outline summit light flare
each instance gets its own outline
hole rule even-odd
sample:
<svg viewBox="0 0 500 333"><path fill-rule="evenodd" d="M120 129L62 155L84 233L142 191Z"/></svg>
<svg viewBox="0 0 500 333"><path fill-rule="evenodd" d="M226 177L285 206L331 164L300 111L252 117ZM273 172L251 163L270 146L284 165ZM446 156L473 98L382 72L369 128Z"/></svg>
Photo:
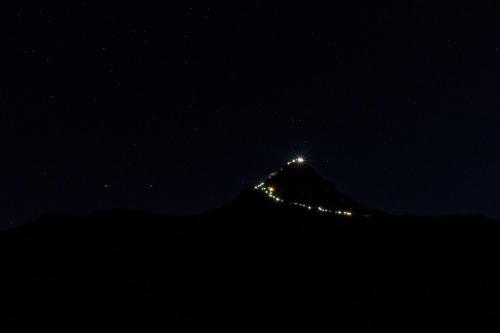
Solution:
<svg viewBox="0 0 500 333"><path fill-rule="evenodd" d="M301 156L296 157L295 159L291 160L286 163L287 165L296 164L301 164L305 163L305 158Z"/></svg>

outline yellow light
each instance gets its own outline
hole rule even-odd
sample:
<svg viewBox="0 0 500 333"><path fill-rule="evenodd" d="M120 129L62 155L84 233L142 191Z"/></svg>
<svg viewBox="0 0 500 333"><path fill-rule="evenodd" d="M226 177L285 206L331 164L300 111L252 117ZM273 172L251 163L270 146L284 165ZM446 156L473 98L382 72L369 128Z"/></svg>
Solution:
<svg viewBox="0 0 500 333"><path fill-rule="evenodd" d="M271 186L269 188L268 186L268 191L272 193L273 192L275 191L275 188Z"/></svg>

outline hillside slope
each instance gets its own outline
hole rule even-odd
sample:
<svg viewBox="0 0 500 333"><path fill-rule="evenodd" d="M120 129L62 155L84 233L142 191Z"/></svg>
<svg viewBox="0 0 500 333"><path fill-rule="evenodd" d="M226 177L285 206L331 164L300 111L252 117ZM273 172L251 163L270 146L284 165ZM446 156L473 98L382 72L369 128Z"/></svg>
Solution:
<svg viewBox="0 0 500 333"><path fill-rule="evenodd" d="M330 331L335 328L400 329L407 331L435 328L476 328L485 325L498 325L500 310L499 302L500 234L497 223L480 218L400 218L388 217L371 219L323 215L318 212L285 209L281 206L264 206L251 212L224 209L191 218L165 217L129 212L112 212L85 218L53 217L33 225L0 234L3 267L2 286L6 286L1 302L2 323L29 329L48 327L57 331L89 331L97 328L115 331L161 331L169 328L189 332L213 329L220 331Z"/></svg>
<svg viewBox="0 0 500 333"><path fill-rule="evenodd" d="M478 332L487 327L500 328L500 223L480 216L418 217L396 217L366 208L341 193L311 170L299 165L272 175L225 207L195 216L163 216L134 211L109 211L86 216L51 215L16 229L0 232L1 276L0 322L9 332L48 329L54 332L122 331L155 332L170 330L177 332L204 332L211 330L222 332L325 332L350 330L419 332L458 329ZM302 200L306 206L292 204ZM336 214L338 210L352 214Z"/></svg>

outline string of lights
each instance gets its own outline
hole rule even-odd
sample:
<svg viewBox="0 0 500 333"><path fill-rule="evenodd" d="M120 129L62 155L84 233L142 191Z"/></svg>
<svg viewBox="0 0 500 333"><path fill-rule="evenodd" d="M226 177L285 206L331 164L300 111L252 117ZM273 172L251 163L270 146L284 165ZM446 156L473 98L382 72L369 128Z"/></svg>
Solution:
<svg viewBox="0 0 500 333"><path fill-rule="evenodd" d="M315 205L287 201L276 195L276 189L274 186L268 185L263 181L254 187L255 190L265 193L267 197L277 202L300 207L310 210L316 209L318 212L334 214L349 217L353 215L353 212L349 211L339 210L333 210L319 206L313 206ZM304 158L300 156L286 163L289 166L293 164L301 164L305 162ZM274 172L267 178L271 178L278 173Z"/></svg>

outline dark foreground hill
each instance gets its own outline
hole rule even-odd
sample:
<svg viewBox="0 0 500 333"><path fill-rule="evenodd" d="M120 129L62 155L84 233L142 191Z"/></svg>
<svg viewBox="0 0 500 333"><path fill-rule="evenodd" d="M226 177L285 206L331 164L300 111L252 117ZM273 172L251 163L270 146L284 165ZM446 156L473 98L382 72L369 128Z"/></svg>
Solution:
<svg viewBox="0 0 500 333"><path fill-rule="evenodd" d="M1 271L0 325L8 332L16 331L89 332L93 331L178 332L327 332L360 329L389 332L424 332L457 329L477 332L500 327L500 229L498 223L481 217L455 217L433 218L397 217L382 214L369 217L361 215L346 216L292 206L270 200L257 191L248 191L225 208L192 217L168 217L129 211L109 211L85 217L48 215L34 223L0 233Z"/></svg>

